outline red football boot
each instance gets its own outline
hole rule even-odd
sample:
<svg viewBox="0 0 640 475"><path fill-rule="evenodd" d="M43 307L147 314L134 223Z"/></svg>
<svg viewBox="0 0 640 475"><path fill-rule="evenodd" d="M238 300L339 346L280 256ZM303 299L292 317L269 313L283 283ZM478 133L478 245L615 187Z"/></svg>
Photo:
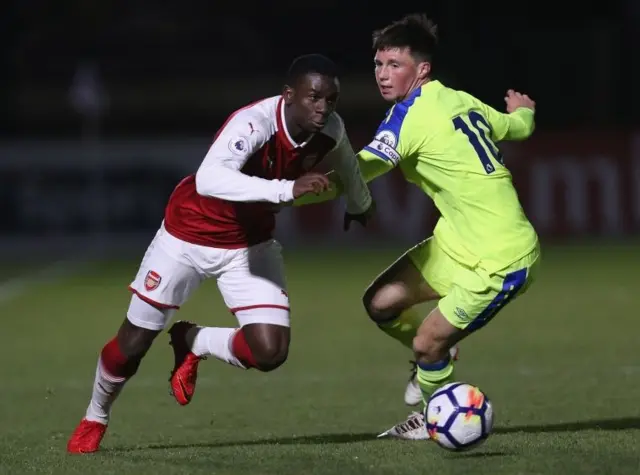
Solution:
<svg viewBox="0 0 640 475"><path fill-rule="evenodd" d="M192 353L186 342L186 332L197 325L187 321L178 321L169 329L170 339L170 344L173 348L175 361L174 367L169 378L171 393L179 404L183 406L189 404L195 391L197 376L198 365L202 358L199 357Z"/></svg>
<svg viewBox="0 0 640 475"><path fill-rule="evenodd" d="M70 438L67 445L67 451L74 454L91 453L98 451L100 447L100 443L104 437L107 427L107 425L94 421L90 421L86 419L82 419Z"/></svg>

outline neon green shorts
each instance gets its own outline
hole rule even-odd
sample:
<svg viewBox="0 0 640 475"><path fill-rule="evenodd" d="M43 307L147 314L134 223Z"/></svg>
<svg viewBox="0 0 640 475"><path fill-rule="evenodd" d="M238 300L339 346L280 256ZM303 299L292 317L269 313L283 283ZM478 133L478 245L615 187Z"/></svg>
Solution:
<svg viewBox="0 0 640 475"><path fill-rule="evenodd" d="M540 257L539 248L500 271L490 274L480 266L470 268L456 261L442 250L433 236L408 251L409 257L428 283L441 297L438 306L445 318L455 327L474 331L488 323L502 308L519 295L524 294L534 280L539 267Z"/></svg>

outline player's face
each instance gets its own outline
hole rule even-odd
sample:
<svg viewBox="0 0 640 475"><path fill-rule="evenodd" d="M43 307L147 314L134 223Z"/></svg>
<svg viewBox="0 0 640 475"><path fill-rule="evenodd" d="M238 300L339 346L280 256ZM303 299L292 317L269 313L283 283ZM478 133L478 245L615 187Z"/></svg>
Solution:
<svg viewBox="0 0 640 475"><path fill-rule="evenodd" d="M401 101L413 90L422 84L430 71L430 64L427 62L417 62L411 54L409 48L391 48L377 51L374 58L376 81L382 96L386 101Z"/></svg>
<svg viewBox="0 0 640 475"><path fill-rule="evenodd" d="M306 132L313 133L320 131L326 124L329 117L335 110L339 96L340 89L339 82L337 78L326 76L314 73L305 75L294 88L289 88L285 90L285 98L291 106L291 110L295 124L301 129Z"/></svg>

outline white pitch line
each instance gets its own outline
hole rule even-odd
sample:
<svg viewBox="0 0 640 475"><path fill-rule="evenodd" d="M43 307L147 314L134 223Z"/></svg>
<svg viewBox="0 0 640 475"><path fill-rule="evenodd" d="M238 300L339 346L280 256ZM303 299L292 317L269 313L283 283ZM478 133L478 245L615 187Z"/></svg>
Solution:
<svg viewBox="0 0 640 475"><path fill-rule="evenodd" d="M81 262L77 260L68 259L53 262L53 263L26 275L17 277L0 282L0 305L7 303L25 294L30 288L39 283L56 280L68 276L77 270Z"/></svg>

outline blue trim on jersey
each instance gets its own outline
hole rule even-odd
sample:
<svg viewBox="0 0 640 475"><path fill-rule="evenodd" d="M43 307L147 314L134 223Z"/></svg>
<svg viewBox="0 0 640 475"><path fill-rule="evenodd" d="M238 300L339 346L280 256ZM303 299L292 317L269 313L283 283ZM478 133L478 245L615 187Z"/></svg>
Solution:
<svg viewBox="0 0 640 475"><path fill-rule="evenodd" d="M385 130L391 130L399 140L400 132L401 127L410 107L414 104L415 100L421 95L422 89L421 87L414 91L405 99L397 104L392 108L390 110L387 117L378 128L378 132Z"/></svg>
<svg viewBox="0 0 640 475"><path fill-rule="evenodd" d="M527 267L510 273L505 276L502 289L483 311L467 326L467 330L472 332L477 330L485 325L506 305L514 298L526 283L528 274Z"/></svg>
<svg viewBox="0 0 640 475"><path fill-rule="evenodd" d="M410 107L414 104L415 100L421 95L422 89L420 87L414 91L404 100L396 104L388 110L385 120L379 126L373 139L364 149L366 151L385 161L389 162L396 167L402 158L397 150L399 141L400 130Z"/></svg>

